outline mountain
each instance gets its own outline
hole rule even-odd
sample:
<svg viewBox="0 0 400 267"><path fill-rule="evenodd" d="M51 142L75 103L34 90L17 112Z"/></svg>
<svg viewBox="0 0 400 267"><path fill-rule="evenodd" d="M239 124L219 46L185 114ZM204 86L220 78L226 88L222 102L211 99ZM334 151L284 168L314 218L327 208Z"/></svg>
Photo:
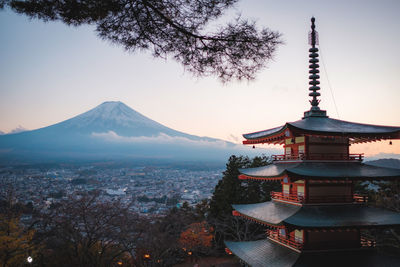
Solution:
<svg viewBox="0 0 400 267"><path fill-rule="evenodd" d="M136 158L195 160L218 160L225 161L230 154L244 154L247 149L229 142L207 137L201 137L174 130L150 119L120 102L106 102L84 113L72 118L50 126L30 131L13 134L0 135L0 160L34 160L38 161L51 160L109 159Z"/></svg>
<svg viewBox="0 0 400 267"><path fill-rule="evenodd" d="M23 132L28 130L26 129L20 125L19 126L9 132L9 133L13 134Z"/></svg>
<svg viewBox="0 0 400 267"><path fill-rule="evenodd" d="M369 161L367 161L364 163L371 165L381 167L395 168L400 169L400 160L398 159L391 158L387 158L385 159L381 159Z"/></svg>
<svg viewBox="0 0 400 267"><path fill-rule="evenodd" d="M133 136L155 136L162 133L171 136L180 136L189 138L198 139L198 137L190 135L174 130L146 117L138 112L132 109L121 102L105 102L95 108L75 117L57 124L42 129L40 130L53 131L67 131L73 133L87 134L113 131L120 136L132 137Z"/></svg>

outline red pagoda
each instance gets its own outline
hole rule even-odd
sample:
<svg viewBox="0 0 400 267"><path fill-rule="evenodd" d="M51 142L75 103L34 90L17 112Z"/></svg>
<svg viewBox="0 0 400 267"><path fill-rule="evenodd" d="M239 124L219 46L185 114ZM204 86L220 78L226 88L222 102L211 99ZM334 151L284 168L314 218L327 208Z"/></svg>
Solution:
<svg viewBox="0 0 400 267"><path fill-rule="evenodd" d="M349 154L349 145L389 139L400 139L400 127L381 126L356 123L333 119L328 117L325 110L319 108L319 69L317 32L315 30L315 19L311 18L312 23L310 37L309 84L311 109L305 112L301 120L290 122L275 128L242 135L246 139L243 144L278 144L284 146L284 155L272 155L273 163L260 168L241 169L239 179L250 179L264 181L279 181L282 185L282 192L271 192L271 201L262 203L233 205L233 215L240 216L266 226L266 238L261 240L242 242L225 241L228 251L236 255L246 264L252 266L400 266L399 259L381 255L374 250L375 242L363 235L364 229L400 227L400 214L366 205L367 198L354 193L355 182L363 181L400 179L400 169L377 167L362 163L363 154Z"/></svg>

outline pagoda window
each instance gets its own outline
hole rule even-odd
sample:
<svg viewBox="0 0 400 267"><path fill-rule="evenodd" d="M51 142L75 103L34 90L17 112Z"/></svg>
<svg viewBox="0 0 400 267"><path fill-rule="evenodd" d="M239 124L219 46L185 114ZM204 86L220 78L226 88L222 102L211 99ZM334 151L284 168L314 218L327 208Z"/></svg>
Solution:
<svg viewBox="0 0 400 267"><path fill-rule="evenodd" d="M303 230L295 230L294 237L296 242L301 243L303 243Z"/></svg>
<svg viewBox="0 0 400 267"><path fill-rule="evenodd" d="M305 146L304 145L300 145L298 148L298 151L299 155L304 155L305 153Z"/></svg>
<svg viewBox="0 0 400 267"><path fill-rule="evenodd" d="M283 187L283 193L286 194L290 194L290 184L284 184Z"/></svg>
<svg viewBox="0 0 400 267"><path fill-rule="evenodd" d="M303 156L305 152L305 137L303 136L297 136L299 137L294 137L286 138L285 141L285 148L284 146L285 151L282 159L281 157L280 160L285 160L283 159L290 160L295 160L299 159L299 156Z"/></svg>
<svg viewBox="0 0 400 267"><path fill-rule="evenodd" d="M279 236L287 238L286 237L286 230L284 229L279 229Z"/></svg>
<svg viewBox="0 0 400 267"><path fill-rule="evenodd" d="M300 197L304 197L304 194L305 190L304 186L297 186L297 196Z"/></svg>
<svg viewBox="0 0 400 267"><path fill-rule="evenodd" d="M295 138L286 138L285 140L285 144L288 145L294 144L295 142Z"/></svg>

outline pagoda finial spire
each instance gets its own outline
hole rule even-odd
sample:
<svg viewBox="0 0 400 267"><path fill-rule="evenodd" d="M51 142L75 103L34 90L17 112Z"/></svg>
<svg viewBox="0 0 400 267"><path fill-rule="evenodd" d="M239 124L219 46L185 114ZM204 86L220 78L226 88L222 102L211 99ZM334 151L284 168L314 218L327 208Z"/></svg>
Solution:
<svg viewBox="0 0 400 267"><path fill-rule="evenodd" d="M311 24L311 30L309 38L310 36L309 44L314 48L316 47L314 46L318 44L318 33L319 32L315 31L315 19L313 16L311 19L312 26Z"/></svg>
<svg viewBox="0 0 400 267"><path fill-rule="evenodd" d="M320 96L319 89L320 91L319 83L320 85L319 78L320 78L319 73L319 67L318 63L319 61L318 56L319 56L317 52L319 51L316 45L318 45L318 33L315 29L315 19L313 16L311 19L311 30L309 34L309 44L312 46L309 50L310 54L309 55L310 58L309 63L310 63L309 68L310 68L309 73L310 73L309 78L310 79L309 84L310 85L309 90L312 91L308 94L313 98L310 100L311 106L311 110L305 113L305 117L312 116L326 116L326 112L321 110L320 111L319 104L320 100L316 97Z"/></svg>
<svg viewBox="0 0 400 267"><path fill-rule="evenodd" d="M318 55L318 48L315 47L318 43L318 34L315 30L315 19L313 16L311 19L311 30L309 39L309 43L312 47L309 50L310 54L309 55L310 58L309 63L312 63L308 66L310 67L309 74L310 72L309 80L310 78L309 84L312 85L309 89L311 91L308 96L312 96L312 100L310 100L311 106L312 106L311 110L320 110L318 106L319 102L321 101L316 98L321 95L318 91L321 89L318 85L321 83L317 80L321 77L318 75L319 71L319 66L317 63L319 62Z"/></svg>

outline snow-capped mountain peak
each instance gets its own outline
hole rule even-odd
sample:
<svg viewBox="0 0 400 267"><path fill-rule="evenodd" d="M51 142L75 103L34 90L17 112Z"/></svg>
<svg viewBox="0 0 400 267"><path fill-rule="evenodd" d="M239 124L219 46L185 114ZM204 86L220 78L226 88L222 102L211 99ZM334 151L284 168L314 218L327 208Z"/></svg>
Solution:
<svg viewBox="0 0 400 267"><path fill-rule="evenodd" d="M79 131L88 133L93 132L105 132L112 131L125 136L150 136L159 134L161 132L166 132L169 134L175 131L155 121L148 118L119 101L109 101L103 103L92 109L84 113L55 125L53 126L61 127L65 129L78 129Z"/></svg>
<svg viewBox="0 0 400 267"><path fill-rule="evenodd" d="M79 158L92 159L117 159L129 157L140 158L161 158L191 160L189 159L221 160L239 150L231 143L212 138L195 136L174 130L144 116L121 102L104 102L93 109L67 120L47 127L25 132L0 136L0 158L27 158L36 160L41 159L63 159L70 158L75 159Z"/></svg>

